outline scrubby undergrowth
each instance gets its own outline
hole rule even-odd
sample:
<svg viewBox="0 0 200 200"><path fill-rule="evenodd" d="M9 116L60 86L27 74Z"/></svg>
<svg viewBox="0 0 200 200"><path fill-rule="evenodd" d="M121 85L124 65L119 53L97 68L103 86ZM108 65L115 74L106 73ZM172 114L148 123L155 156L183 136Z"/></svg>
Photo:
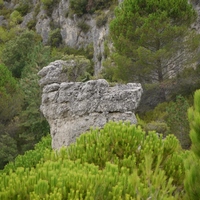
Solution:
<svg viewBox="0 0 200 200"><path fill-rule="evenodd" d="M41 148L42 146L49 147L47 140L43 140L31 154L27 153L24 158L22 157L13 164L7 165L5 169L0 175L0 199L35 199L108 199L160 199L164 200L171 199L182 199L184 194L183 186L184 174L183 158L187 155L182 151L177 139L172 134L163 139L154 132L145 133L140 127L126 123L118 123L110 122L102 129L92 129L87 133L78 138L77 142L66 148L62 148L58 151L51 150L51 148Z"/></svg>

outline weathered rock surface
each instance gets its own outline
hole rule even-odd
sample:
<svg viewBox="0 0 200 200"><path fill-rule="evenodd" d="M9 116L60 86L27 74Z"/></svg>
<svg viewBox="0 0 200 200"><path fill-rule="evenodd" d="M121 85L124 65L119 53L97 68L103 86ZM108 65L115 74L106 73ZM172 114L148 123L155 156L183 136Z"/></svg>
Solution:
<svg viewBox="0 0 200 200"><path fill-rule="evenodd" d="M102 127L110 120L117 121L121 120L125 121L129 121L132 123L136 123L136 118L134 112L140 101L143 89L140 84L134 83L129 83L126 85L118 85L110 87L107 81L103 79L96 80L92 80L85 82L67 82L66 72L63 72L63 65L66 66L66 62L60 60L50 63L48 66L43 68L38 74L41 77L40 84L43 89L42 94L41 110L48 121L51 129L52 143L52 148L59 148L63 145L68 145L73 142L82 133L90 129L90 127Z"/></svg>

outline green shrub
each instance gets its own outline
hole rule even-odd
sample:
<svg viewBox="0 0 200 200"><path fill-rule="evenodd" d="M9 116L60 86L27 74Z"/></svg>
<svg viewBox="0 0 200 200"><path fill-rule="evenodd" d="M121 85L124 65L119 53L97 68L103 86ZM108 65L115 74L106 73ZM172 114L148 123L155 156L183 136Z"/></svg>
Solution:
<svg viewBox="0 0 200 200"><path fill-rule="evenodd" d="M27 27L31 30L35 30L35 28L37 21L36 19L34 19L30 20L27 24Z"/></svg>
<svg viewBox="0 0 200 200"><path fill-rule="evenodd" d="M53 47L59 47L59 46L62 42L62 36L60 32L60 29L58 28L56 29L55 29L51 31L50 30L49 36L49 40L48 40L50 45Z"/></svg>
<svg viewBox="0 0 200 200"><path fill-rule="evenodd" d="M181 144L184 149L188 149L190 146L191 142L189 136L189 124L187 116L187 109L189 108L189 104L187 100L182 96L180 95L176 97L176 101L166 102L158 104L153 110L148 111L144 114L140 114L140 118L142 119L144 124L143 126L146 131L150 130L154 130L165 135L168 133L174 134L179 140ZM164 132L159 132L162 131Z"/></svg>
<svg viewBox="0 0 200 200"><path fill-rule="evenodd" d="M81 81L85 81L86 79L88 80L91 75L90 72L91 65L90 60L89 60L83 56L79 55L79 56L70 55L66 55L61 59L66 60L67 64L68 62L70 63L65 66L63 66L63 71L65 71L67 75L68 79L68 81L74 81L72 82ZM71 63L73 60L73 65L71 65Z"/></svg>
<svg viewBox="0 0 200 200"><path fill-rule="evenodd" d="M80 17L85 14L89 13L91 14L98 10L100 10L108 8L112 5L114 4L117 5L118 1L116 0L71 0L70 3L70 9L71 15L75 14L79 16Z"/></svg>
<svg viewBox="0 0 200 200"><path fill-rule="evenodd" d="M6 18L4 19L9 19L10 15L12 12L12 10L5 7L4 6L1 10L1 15L2 15Z"/></svg>
<svg viewBox="0 0 200 200"><path fill-rule="evenodd" d="M16 132L18 131L18 128L15 122L17 121L16 119L20 112L23 104L23 100L21 88L19 87L18 82L12 75L10 71L8 69L6 65L0 64L0 118L0 168L1 170L4 166L4 165L13 160L16 156L18 154L17 143L15 139Z"/></svg>
<svg viewBox="0 0 200 200"><path fill-rule="evenodd" d="M107 15L104 13L100 14L102 15L97 16L96 21L96 26L100 28L101 27L105 25L107 23L108 19Z"/></svg>
<svg viewBox="0 0 200 200"><path fill-rule="evenodd" d="M1 132L0 137L0 147L1 145L0 152L0 170L3 169L4 166L9 162L13 161L15 157L16 157L18 153L17 148L17 144L14 138L12 137L7 133L2 134ZM0 125L2 125L1 122ZM2 133L2 130L1 131Z"/></svg>
<svg viewBox="0 0 200 200"><path fill-rule="evenodd" d="M43 4L45 9L49 9L49 6L50 8L53 3L53 0L43 0L41 1Z"/></svg>
<svg viewBox="0 0 200 200"><path fill-rule="evenodd" d="M90 27L88 24L82 21L78 23L77 26L77 27L81 29L81 31L84 31L82 32L87 33L89 31Z"/></svg>
<svg viewBox="0 0 200 200"><path fill-rule="evenodd" d="M43 4L44 9L47 11L47 15L50 16L51 16L53 10L56 4L58 4L60 0L41 0Z"/></svg>
<svg viewBox="0 0 200 200"><path fill-rule="evenodd" d="M77 142L67 148L62 148L58 151L46 151L43 158L43 162L39 162L36 166L31 168L17 167L14 173L11 169L9 174L4 173L0 174L0 199L8 200L16 199L20 200L27 199L67 199L71 200L76 199L104 199L108 200L119 199L137 199L139 200L146 199L179 200L182 196L182 183L184 175L184 170L181 152L178 152L179 144L175 137L171 135L163 139L159 137L152 131L147 136L141 129L127 123L119 123L109 122L102 130L96 129L92 129L86 134L81 135Z"/></svg>
<svg viewBox="0 0 200 200"><path fill-rule="evenodd" d="M23 16L22 18L21 13L16 10L15 10L11 13L10 18L10 25L13 26L19 24L23 21Z"/></svg>
<svg viewBox="0 0 200 200"><path fill-rule="evenodd" d="M197 90L194 95L194 103L193 107L189 108L188 111L188 115L190 126L190 136L192 143L192 148L191 146L192 152L188 153L187 159L185 159L185 161L186 175L184 184L186 192L186 199L189 200L199 200L200 198L200 147L200 90Z"/></svg>
<svg viewBox="0 0 200 200"><path fill-rule="evenodd" d="M148 111L143 114L141 114L141 118L147 123L149 123L153 121L158 121L163 122L165 121L167 116L167 112L166 111L167 107L170 107L170 103L166 102L164 102L159 104L153 109Z"/></svg>
<svg viewBox="0 0 200 200"><path fill-rule="evenodd" d="M35 7L34 8L34 13L33 17L36 18L40 11L40 3L37 3Z"/></svg>
<svg viewBox="0 0 200 200"><path fill-rule="evenodd" d="M7 42L5 47L2 53L1 59L12 73L14 77L20 78L21 76L21 74L24 68L27 64L27 62L30 62L29 58L32 51L37 42L38 37L35 32L31 31L25 31L18 35L19 36L13 38Z"/></svg>
<svg viewBox="0 0 200 200"><path fill-rule="evenodd" d="M16 9L19 13L20 12L21 15L24 16L29 12L30 12L32 4L33 3L29 0L20 0L19 3L19 4Z"/></svg>
<svg viewBox="0 0 200 200"><path fill-rule="evenodd" d="M104 55L105 60L110 54L110 49L109 48L108 41L105 41L104 44L104 53L103 51Z"/></svg>
<svg viewBox="0 0 200 200"><path fill-rule="evenodd" d="M152 122L145 124L144 129L146 132L152 131L156 131L156 133L163 134L163 136L167 136L170 132L170 130L166 123L165 122L153 121Z"/></svg>
<svg viewBox="0 0 200 200"><path fill-rule="evenodd" d="M46 150L51 149L51 139L50 135L47 136L42 138L40 142L39 143L35 145L34 150L32 150L26 151L24 155L18 155L13 162L8 163L0 173L8 173L10 170L15 171L20 167L31 169L31 168L36 166L43 158L46 151Z"/></svg>
<svg viewBox="0 0 200 200"><path fill-rule="evenodd" d="M71 12L78 15L78 16L82 16L83 14L87 13L86 7L87 5L87 0L70 0L70 8Z"/></svg>
<svg viewBox="0 0 200 200"><path fill-rule="evenodd" d="M175 102L171 102L167 108L166 109L167 114L166 121L170 129L170 132L174 134L179 140L180 141L183 148L187 149L190 147L191 143L189 136L189 124L187 115L187 111L189 107L188 101L182 96L180 95L176 97L176 101Z"/></svg>
<svg viewBox="0 0 200 200"><path fill-rule="evenodd" d="M200 193L199 195L200 187L199 181L200 179L200 160L196 155L195 157L194 152L188 152L187 160L186 158L185 161L185 172L186 174L184 182L184 186L186 193L186 200L199 200L200 198Z"/></svg>
<svg viewBox="0 0 200 200"><path fill-rule="evenodd" d="M0 0L0 9L2 9L4 5L4 1L2 0Z"/></svg>
<svg viewBox="0 0 200 200"><path fill-rule="evenodd" d="M94 50L93 43L90 43L89 45L83 48L84 47L79 48L79 49L71 47L71 46L64 45L59 47L60 48L52 48L52 58L53 60L62 59L62 57L66 55L66 54L69 55L81 55L85 57L90 60L92 60L94 52Z"/></svg>

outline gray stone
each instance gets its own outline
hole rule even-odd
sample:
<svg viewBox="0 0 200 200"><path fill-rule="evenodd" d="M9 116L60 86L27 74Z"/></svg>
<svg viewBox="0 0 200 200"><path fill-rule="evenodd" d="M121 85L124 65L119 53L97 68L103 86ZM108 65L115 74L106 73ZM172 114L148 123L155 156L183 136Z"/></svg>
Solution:
<svg viewBox="0 0 200 200"><path fill-rule="evenodd" d="M76 140L76 137L90 129L90 127L98 127L102 128L108 121L129 121L134 124L137 122L134 112L137 107L138 107L141 97L143 91L141 85L136 83L131 83L110 87L107 81L103 79L96 80L92 80L85 82L67 82L67 75L62 69L62 67L65 63L65 61L59 60L49 64L48 66L43 68L38 74L41 77L40 82L42 89L42 97L41 110L48 122L49 122L52 139L52 147L56 149L64 145L68 145Z"/></svg>
<svg viewBox="0 0 200 200"><path fill-rule="evenodd" d="M38 74L41 78L40 80L40 84L42 87L49 84L54 83L60 83L68 81L67 77L63 69L66 63L66 62L61 60L57 60L57 61L51 63L47 66L42 69Z"/></svg>

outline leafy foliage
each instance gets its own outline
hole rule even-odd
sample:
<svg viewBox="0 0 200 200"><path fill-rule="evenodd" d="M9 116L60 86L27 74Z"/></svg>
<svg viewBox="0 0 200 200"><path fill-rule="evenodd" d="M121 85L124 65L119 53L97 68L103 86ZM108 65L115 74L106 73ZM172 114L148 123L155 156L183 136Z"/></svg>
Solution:
<svg viewBox="0 0 200 200"><path fill-rule="evenodd" d="M19 3L19 4L16 9L19 13L20 12L21 15L24 16L30 11L32 2L30 1L32 0L20 0Z"/></svg>
<svg viewBox="0 0 200 200"><path fill-rule="evenodd" d="M47 12L47 15L50 16L51 16L53 9L55 6L55 5L59 3L59 0L44 0L40 1L43 3L44 8Z"/></svg>
<svg viewBox="0 0 200 200"><path fill-rule="evenodd" d="M200 186L199 182L200 178L200 173L199 169L200 165L200 90L195 91L194 100L194 105L188 111L188 116L190 124L190 136L192 143L192 151L188 156L187 160L185 161L186 171L186 176L185 181L184 183L187 196L186 196L188 200L198 200L200 197Z"/></svg>
<svg viewBox="0 0 200 200"><path fill-rule="evenodd" d="M8 174L2 171L0 178L0 198L7 199L28 199L89 199L107 199L109 200L118 198L123 199L147 199L151 197L154 199L179 199L182 195L180 191L182 188L182 182L184 175L183 161L179 151L179 143L173 136L169 136L164 140L153 132L146 135L141 129L127 123L127 124L110 122L102 130L96 129L92 129L89 133L81 135L77 142L67 148L62 148L58 152L46 150L43 159L34 168L18 167L14 171L10 170ZM33 154L34 158L37 155ZM25 158L30 159L30 157Z"/></svg>
<svg viewBox="0 0 200 200"><path fill-rule="evenodd" d="M22 106L22 101L20 88L18 87L17 82L12 76L11 72L7 69L7 67L1 64L0 65L0 118L0 147L1 145L0 154L0 169L8 162L14 159L18 152L17 150L17 146L16 142L13 137L15 136L14 133L17 129L16 122L15 124L16 119L14 119L18 116Z"/></svg>
<svg viewBox="0 0 200 200"><path fill-rule="evenodd" d="M78 81L84 81L88 80L91 75L90 73L91 65L90 60L86 59L84 56L80 56L68 55L63 57L63 60L66 60L67 62L66 66L63 66L63 71L65 71L67 75L69 81L75 82Z"/></svg>
<svg viewBox="0 0 200 200"><path fill-rule="evenodd" d="M115 0L70 0L70 5L71 15L74 14L78 15L80 17L85 14L89 13L91 14L98 10L99 10L103 9L108 8L112 5L117 3L117 1Z"/></svg>
<svg viewBox="0 0 200 200"><path fill-rule="evenodd" d="M178 138L181 143L183 148L189 148L190 146L189 129L189 123L187 117L187 111L189 107L189 105L186 99L183 97L179 95L178 97L177 95L176 101L169 104L166 111L167 111L168 115L166 120L172 134L173 133Z"/></svg>
<svg viewBox="0 0 200 200"><path fill-rule="evenodd" d="M53 47L59 47L59 46L62 42L62 37L60 31L60 29L59 28L52 30L49 34L49 44Z"/></svg>
<svg viewBox="0 0 200 200"><path fill-rule="evenodd" d="M17 146L16 142L13 137L11 137L8 133L4 133L2 134L1 132L0 139L0 144L1 148L0 151L0 161L1 159L0 165L0 169L4 169L3 168L8 162L13 161L15 157L16 157L18 153L17 150Z"/></svg>
<svg viewBox="0 0 200 200"><path fill-rule="evenodd" d="M2 127L1 128L1 133L5 135L4 133L8 133L11 138L10 141L14 142L12 148L16 148L13 158L18 154L23 154L27 150L32 149L35 143L36 143L40 140L42 136L46 135L49 131L49 126L47 122L40 112L39 108L41 100L40 88L38 82L39 79L37 75L38 70L47 64L50 60L50 48L44 47L41 43L37 41L38 39L35 33L31 31L27 31L18 36L14 39L8 42L9 44L3 51L2 61L8 64L8 70L6 66L8 74L12 77L11 72L8 71L9 68L15 76L21 80L14 82L17 89L18 88L15 92L14 89L6 94L4 98L0 99L0 110L2 111L0 115ZM8 86L12 86L14 78L10 79L5 73L3 75L6 81ZM4 157L10 158L8 152L4 152ZM5 81L2 78L1 81ZM7 140L1 140L5 142ZM4 145L7 146L6 142Z"/></svg>
<svg viewBox="0 0 200 200"><path fill-rule="evenodd" d="M49 126L46 120L42 115L39 109L41 101L41 93L39 83L38 85L39 78L36 73L44 66L47 65L50 59L50 49L47 47L45 47L40 43L33 48L31 54L29 54L29 63L25 67L22 73L22 76L20 80L20 86L23 91L24 100L23 109L20 113L19 118L20 116L20 122L19 126L21 130L18 140L20 144L21 148L21 153L33 147L35 143L39 142L42 137L43 136L49 133Z"/></svg>
<svg viewBox="0 0 200 200"><path fill-rule="evenodd" d="M7 42L5 47L2 53L2 60L12 73L14 77L19 78L21 77L21 74L25 66L27 65L29 54L31 54L32 50L34 47L37 41L37 37L35 33L32 31L25 31L17 37Z"/></svg>
<svg viewBox="0 0 200 200"><path fill-rule="evenodd" d="M101 14L97 16L96 21L97 28L98 26L99 28L106 24L108 20L108 16L103 12Z"/></svg>
<svg viewBox="0 0 200 200"><path fill-rule="evenodd" d="M10 18L10 26L13 26L21 23L23 19L20 13L21 12L19 12L16 10L15 10L11 13Z"/></svg>
<svg viewBox="0 0 200 200"><path fill-rule="evenodd" d="M88 24L83 21L80 21L77 25L81 30L82 31L85 33L87 33L89 31L90 27Z"/></svg>
<svg viewBox="0 0 200 200"><path fill-rule="evenodd" d="M0 78L1 76L0 83L0 123L5 123L13 118L20 110L21 106L20 102L16 101L18 98L20 94L20 91L16 81L12 76L11 72L9 71L5 65L1 64L0 65Z"/></svg>
<svg viewBox="0 0 200 200"><path fill-rule="evenodd" d="M29 169L36 166L41 160L41 163L44 156L46 150L51 149L51 139L50 135L43 137L40 142L36 144L33 150L26 151L24 155L18 155L13 162L9 162L0 173L9 173L9 171L13 171L13 172L17 170L17 168L21 167Z"/></svg>

